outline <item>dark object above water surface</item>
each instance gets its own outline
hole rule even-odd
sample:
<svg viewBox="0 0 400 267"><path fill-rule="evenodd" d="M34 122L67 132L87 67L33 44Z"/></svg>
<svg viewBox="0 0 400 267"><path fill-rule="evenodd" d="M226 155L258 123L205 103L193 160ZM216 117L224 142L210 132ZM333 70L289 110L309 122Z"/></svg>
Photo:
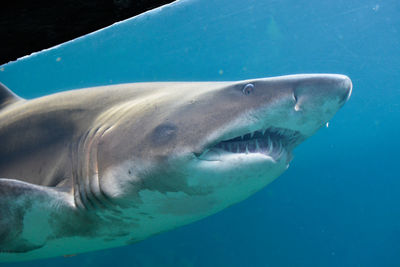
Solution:
<svg viewBox="0 0 400 267"><path fill-rule="evenodd" d="M0 65L15 60L20 57L45 49L89 33L110 25L114 23L174 1L170 0L63 0L52 1L46 0L31 1L25 0L16 0L14 1L3 1L0 6L0 34L1 38Z"/></svg>

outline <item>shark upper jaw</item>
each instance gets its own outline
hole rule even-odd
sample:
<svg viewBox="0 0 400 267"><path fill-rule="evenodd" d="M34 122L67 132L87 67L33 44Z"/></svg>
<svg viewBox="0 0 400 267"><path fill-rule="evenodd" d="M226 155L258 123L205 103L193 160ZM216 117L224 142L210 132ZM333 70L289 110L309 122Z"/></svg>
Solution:
<svg viewBox="0 0 400 267"><path fill-rule="evenodd" d="M292 158L292 151L304 138L299 131L289 129L269 126L271 127L264 127L251 131L242 130L229 132L225 134L206 145L204 147L200 153L194 153L197 159L208 161L226 161L233 158L244 157L260 160L260 159L275 162L285 158L287 164Z"/></svg>

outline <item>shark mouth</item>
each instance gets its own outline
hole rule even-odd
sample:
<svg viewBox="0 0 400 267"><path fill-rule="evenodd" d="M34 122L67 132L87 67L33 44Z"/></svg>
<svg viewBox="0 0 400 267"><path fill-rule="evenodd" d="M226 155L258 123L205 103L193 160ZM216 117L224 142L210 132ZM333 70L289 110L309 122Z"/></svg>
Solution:
<svg viewBox="0 0 400 267"><path fill-rule="evenodd" d="M216 160L220 155L225 153L236 154L253 154L258 153L269 157L275 160L281 158L284 153L290 153L293 148L303 140L300 132L282 128L271 127L266 129L252 132L226 140L222 140L208 148L203 153L196 155L199 159L212 160Z"/></svg>

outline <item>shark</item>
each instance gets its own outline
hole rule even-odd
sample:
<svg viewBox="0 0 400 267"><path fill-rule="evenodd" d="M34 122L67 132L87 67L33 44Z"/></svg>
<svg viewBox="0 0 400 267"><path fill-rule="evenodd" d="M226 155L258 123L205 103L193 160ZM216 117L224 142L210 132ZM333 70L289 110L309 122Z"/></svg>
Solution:
<svg viewBox="0 0 400 267"><path fill-rule="evenodd" d="M204 218L249 197L273 181L288 168L295 148L327 123L349 98L352 91L352 82L347 76L336 74L297 74L284 76L232 81L204 82L156 82L109 85L65 91L29 100L19 97L4 85L0 85L0 261L20 261L74 254L126 245L141 241L151 236Z"/></svg>

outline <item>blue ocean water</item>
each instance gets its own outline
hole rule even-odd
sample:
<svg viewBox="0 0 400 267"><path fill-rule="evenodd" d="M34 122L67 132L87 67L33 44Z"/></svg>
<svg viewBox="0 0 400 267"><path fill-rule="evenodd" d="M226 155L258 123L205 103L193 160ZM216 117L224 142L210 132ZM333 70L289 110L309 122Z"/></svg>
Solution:
<svg viewBox="0 0 400 267"><path fill-rule="evenodd" d="M28 262L0 264L7 267L34 266L307 266L400 266L400 176L398 168L400 145L400 2L395 0L337 0L333 1L249 0L181 0L171 5L142 15L52 49L0 66L0 81L23 97L30 98L73 88L124 82L179 80L234 80L299 73L344 73L352 78L354 89L351 99L330 123L329 128L323 129L296 149L294 159L288 171L270 185L245 201L201 221L151 238L130 246L84 254L69 258L58 258Z"/></svg>

